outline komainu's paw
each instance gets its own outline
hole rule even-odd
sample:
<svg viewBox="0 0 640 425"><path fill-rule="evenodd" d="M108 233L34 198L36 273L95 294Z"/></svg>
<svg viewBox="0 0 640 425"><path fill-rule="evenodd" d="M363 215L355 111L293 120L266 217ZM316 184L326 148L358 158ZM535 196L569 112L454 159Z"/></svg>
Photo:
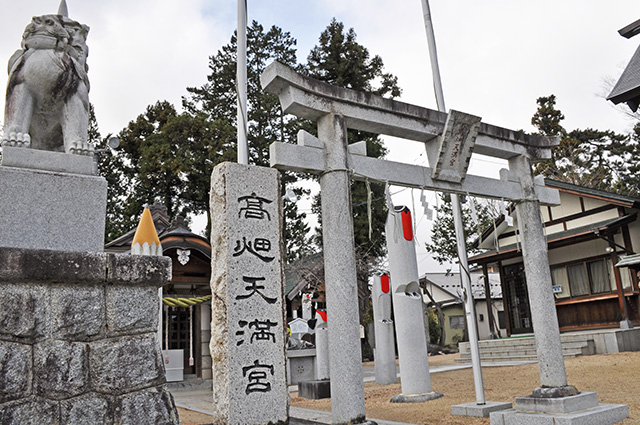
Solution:
<svg viewBox="0 0 640 425"><path fill-rule="evenodd" d="M4 133L1 144L2 146L21 147L27 148L30 147L31 139L28 133L21 133L12 132L8 133Z"/></svg>
<svg viewBox="0 0 640 425"><path fill-rule="evenodd" d="M77 142L71 143L68 153L72 154L92 156L94 155L94 149L93 144L86 142L82 142L81 141Z"/></svg>

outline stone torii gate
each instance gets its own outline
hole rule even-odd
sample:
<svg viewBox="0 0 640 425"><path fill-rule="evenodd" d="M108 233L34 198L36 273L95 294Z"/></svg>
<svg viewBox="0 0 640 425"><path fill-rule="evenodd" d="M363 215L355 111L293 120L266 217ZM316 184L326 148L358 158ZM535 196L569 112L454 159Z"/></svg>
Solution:
<svg viewBox="0 0 640 425"><path fill-rule="evenodd" d="M298 144L273 143L270 147L271 167L320 174L326 294L330 318L328 324L333 424L360 423L365 421L364 396L360 354L356 274L350 187L351 178L381 182L395 185L485 197L506 199L516 202L519 221L521 228L524 259L531 304L533 326L536 333L541 388L554 388L563 394L575 394L576 390L567 384L545 240L539 204L559 205L559 192L546 188L542 179L534 179L531 166L532 161L550 158L552 146L558 143L557 138L528 135L479 122L480 118L454 111L448 114L348 89L335 87L301 75L276 61L265 69L260 80L264 90L278 95L284 112L318 122L318 138L302 131L298 135ZM348 145L347 132L349 128L379 134L389 135L425 143L431 168L367 157L364 143ZM501 170L499 180L466 174L472 152L507 159L511 170Z"/></svg>

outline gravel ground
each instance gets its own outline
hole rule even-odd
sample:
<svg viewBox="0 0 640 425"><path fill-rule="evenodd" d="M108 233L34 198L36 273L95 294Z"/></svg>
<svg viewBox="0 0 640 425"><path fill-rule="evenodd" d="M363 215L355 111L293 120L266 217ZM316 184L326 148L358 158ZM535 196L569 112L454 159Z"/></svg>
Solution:
<svg viewBox="0 0 640 425"><path fill-rule="evenodd" d="M453 424L468 425L490 424L488 418L455 417L449 413L452 405L475 401L475 396L472 369L463 369L454 371L435 373L431 376L433 390L445 394L442 398L424 403L408 404L395 404L388 402L393 395L400 393L400 384L382 386L371 383L365 383L365 401L367 417L414 424L445 425ZM575 385L580 391L596 391L601 403L627 404L630 409L630 418L620 423L624 425L640 424L640 352L622 353L581 357L565 360L569 384ZM515 397L530 394L539 381L537 363L528 365L505 367L483 367L483 377L486 401L513 401ZM316 410L330 410L330 400L310 400L298 397L294 391L291 395L291 405ZM202 424L211 423L211 417L179 409L180 418L184 424ZM457 355L430 357L430 365L452 364Z"/></svg>

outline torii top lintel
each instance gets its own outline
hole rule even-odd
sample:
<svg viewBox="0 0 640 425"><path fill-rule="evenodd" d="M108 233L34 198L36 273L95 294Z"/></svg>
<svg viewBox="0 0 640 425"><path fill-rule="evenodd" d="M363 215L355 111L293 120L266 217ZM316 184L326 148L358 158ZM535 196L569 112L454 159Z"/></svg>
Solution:
<svg viewBox="0 0 640 425"><path fill-rule="evenodd" d="M335 113L344 116L348 128L423 142L427 142L443 134L447 117L446 113L417 106L371 94L334 86L302 75L287 66L274 61L264 71L261 77L261 83L264 90L270 93L278 95L284 112L315 121L329 113ZM551 158L551 147L560 143L557 137L535 136L487 124L481 122L473 153L506 159L519 155L526 155L534 161Z"/></svg>

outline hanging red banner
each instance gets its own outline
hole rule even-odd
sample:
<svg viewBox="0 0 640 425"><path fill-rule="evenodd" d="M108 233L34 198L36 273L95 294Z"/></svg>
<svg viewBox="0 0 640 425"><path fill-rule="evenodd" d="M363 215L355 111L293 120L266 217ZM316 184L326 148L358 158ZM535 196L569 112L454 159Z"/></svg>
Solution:
<svg viewBox="0 0 640 425"><path fill-rule="evenodd" d="M386 274L382 274L381 277L381 289L383 293L389 293L390 288L389 283L389 275Z"/></svg>
<svg viewBox="0 0 640 425"><path fill-rule="evenodd" d="M411 212L406 206L401 212L402 223L403 231L404 238L409 241L413 241L413 234L412 225Z"/></svg>

